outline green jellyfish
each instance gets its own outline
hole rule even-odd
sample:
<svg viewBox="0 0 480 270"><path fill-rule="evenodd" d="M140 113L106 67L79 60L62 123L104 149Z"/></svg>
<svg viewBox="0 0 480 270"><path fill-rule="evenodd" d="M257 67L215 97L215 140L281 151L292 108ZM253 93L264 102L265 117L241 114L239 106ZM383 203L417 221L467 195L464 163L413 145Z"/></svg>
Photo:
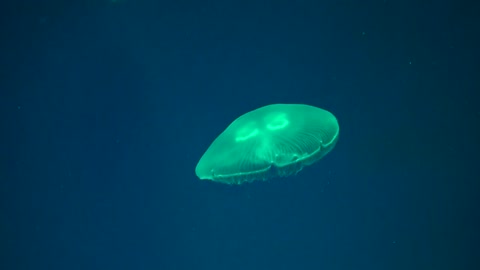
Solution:
<svg viewBox="0 0 480 270"><path fill-rule="evenodd" d="M198 162L195 171L197 176L203 180L208 180L228 184L240 184L257 180L265 180L272 177L284 177L296 174L305 167L319 160L333 149L338 139L339 133L339 126L337 120L333 114L325 110L312 106L300 104L273 104L256 109L241 116L231 123L213 142Z"/></svg>

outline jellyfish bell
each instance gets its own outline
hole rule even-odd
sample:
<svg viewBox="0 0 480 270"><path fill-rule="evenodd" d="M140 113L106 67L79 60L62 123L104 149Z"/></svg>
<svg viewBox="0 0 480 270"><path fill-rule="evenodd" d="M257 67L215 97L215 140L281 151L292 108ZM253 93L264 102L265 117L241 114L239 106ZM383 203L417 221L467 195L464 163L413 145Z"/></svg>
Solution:
<svg viewBox="0 0 480 270"><path fill-rule="evenodd" d="M197 176L201 179L230 184L240 184L257 180L265 180L272 177L283 177L295 174L307 166L319 160L333 149L338 139L339 127L337 120L333 114L325 110L313 106L300 104L274 104L265 106L249 112L237 118L216 138L198 162L195 171Z"/></svg>

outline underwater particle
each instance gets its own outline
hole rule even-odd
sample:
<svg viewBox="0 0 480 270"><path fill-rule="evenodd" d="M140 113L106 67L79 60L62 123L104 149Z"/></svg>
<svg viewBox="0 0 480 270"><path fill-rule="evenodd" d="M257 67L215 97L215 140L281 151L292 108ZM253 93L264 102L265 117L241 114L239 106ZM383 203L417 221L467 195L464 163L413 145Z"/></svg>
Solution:
<svg viewBox="0 0 480 270"><path fill-rule="evenodd" d="M304 167L316 162L332 150L338 140L339 132L338 122L333 114L325 110L312 106L300 104L272 104L249 112L237 118L216 138L198 162L195 171L197 176L202 180L208 180L228 184L240 184L257 180L265 180L272 177L284 177L298 173Z"/></svg>

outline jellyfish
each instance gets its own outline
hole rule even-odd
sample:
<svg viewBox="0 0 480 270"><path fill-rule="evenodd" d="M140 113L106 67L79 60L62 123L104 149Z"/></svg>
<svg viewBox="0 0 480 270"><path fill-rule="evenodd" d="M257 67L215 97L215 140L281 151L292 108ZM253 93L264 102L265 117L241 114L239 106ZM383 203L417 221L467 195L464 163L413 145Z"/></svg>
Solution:
<svg viewBox="0 0 480 270"><path fill-rule="evenodd" d="M339 133L339 127L336 117L330 112L313 106L301 104L272 104L253 110L242 115L232 122L212 143L200 159L196 167L195 172L199 179L228 184L241 184L258 180L265 180L275 177L284 177L296 174L305 167L318 161L333 149L338 139Z"/></svg>

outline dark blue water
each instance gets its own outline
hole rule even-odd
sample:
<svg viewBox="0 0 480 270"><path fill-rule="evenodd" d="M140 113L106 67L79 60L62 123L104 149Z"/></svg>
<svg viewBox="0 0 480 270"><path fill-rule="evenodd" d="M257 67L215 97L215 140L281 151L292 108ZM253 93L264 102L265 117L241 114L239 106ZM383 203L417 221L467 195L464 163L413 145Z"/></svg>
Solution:
<svg viewBox="0 0 480 270"><path fill-rule="evenodd" d="M0 149L0 270L152 269L227 270L389 269L479 269L480 214L478 210L480 131L477 14L473 5L459 1L357 1L141 1L120 0L110 1L12 1L1 6L0 98L1 120ZM235 118L255 108L274 103L304 103L327 109L337 116L341 129L340 141L330 155L295 176L239 186L230 186L197 180L194 169L199 159L216 136Z"/></svg>

